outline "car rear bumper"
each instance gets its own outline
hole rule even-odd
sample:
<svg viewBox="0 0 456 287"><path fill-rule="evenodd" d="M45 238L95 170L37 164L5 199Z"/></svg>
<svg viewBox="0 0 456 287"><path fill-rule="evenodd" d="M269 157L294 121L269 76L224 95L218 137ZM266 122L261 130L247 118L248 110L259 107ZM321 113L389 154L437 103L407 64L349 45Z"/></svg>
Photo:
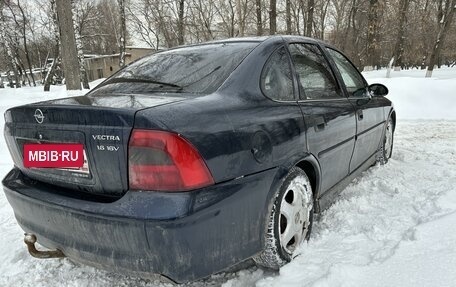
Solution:
<svg viewBox="0 0 456 287"><path fill-rule="evenodd" d="M111 203L101 203L82 200L60 195L55 192L56 187L30 180L17 169L13 169L2 182L8 200L13 208L17 221L25 231L36 235L39 243L46 247L59 249L71 259L98 267L119 272L133 272L143 276L158 274L165 276L176 282L183 282L197 280L224 269L251 257L262 250L264 243L264 234L270 191L276 170L274 169L188 193L128 192L120 199Z"/></svg>

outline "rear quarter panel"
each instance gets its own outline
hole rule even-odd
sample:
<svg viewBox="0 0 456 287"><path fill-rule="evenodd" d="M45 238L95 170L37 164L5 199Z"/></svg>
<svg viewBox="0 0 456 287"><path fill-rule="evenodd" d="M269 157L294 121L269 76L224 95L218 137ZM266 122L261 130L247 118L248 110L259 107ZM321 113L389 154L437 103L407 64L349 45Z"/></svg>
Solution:
<svg viewBox="0 0 456 287"><path fill-rule="evenodd" d="M216 182L220 182L254 173L287 163L292 160L293 156L306 149L305 127L301 111L296 102L286 103L276 102L264 97L260 89L260 77L263 66L273 51L285 43L276 38L262 43L253 50L235 70L216 93L157 108L140 111L136 114L135 128L155 128L174 131L182 135L193 143L205 160Z"/></svg>
<svg viewBox="0 0 456 287"><path fill-rule="evenodd" d="M305 150L305 128L301 111L295 103L277 103L267 100L256 102L245 101L235 98L226 101L226 95L216 94L180 103L157 110L144 111L138 112L135 128L155 128L177 132L190 141L198 150L206 162L216 182L221 182L238 177L255 173L284 164L300 150ZM157 121L162 124L153 126Z"/></svg>

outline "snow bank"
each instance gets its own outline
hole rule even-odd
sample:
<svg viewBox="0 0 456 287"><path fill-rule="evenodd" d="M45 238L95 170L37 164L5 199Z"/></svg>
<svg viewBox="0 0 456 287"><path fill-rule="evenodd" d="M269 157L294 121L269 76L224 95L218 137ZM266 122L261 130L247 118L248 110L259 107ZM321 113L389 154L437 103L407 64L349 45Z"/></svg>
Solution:
<svg viewBox="0 0 456 287"><path fill-rule="evenodd" d="M391 78L385 78L386 70L363 72L369 83L381 83L385 85L389 88L389 93L388 98L393 101L396 109L398 118L403 119L447 119L456 120L456 69L447 68L436 70L433 78L424 78L425 70L391 71Z"/></svg>

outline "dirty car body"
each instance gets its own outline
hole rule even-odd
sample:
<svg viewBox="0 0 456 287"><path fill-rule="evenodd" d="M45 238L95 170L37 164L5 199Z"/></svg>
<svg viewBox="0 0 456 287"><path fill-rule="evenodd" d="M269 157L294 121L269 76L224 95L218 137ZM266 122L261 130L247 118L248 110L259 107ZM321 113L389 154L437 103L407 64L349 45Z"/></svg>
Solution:
<svg viewBox="0 0 456 287"><path fill-rule="evenodd" d="M5 137L15 165L3 181L4 190L19 224L26 232L34 234L40 244L48 248L60 250L72 260L115 271L142 275L159 274L177 282L196 280L250 259L264 249L268 219L274 194L291 168L297 166L306 172L312 184L316 212L324 209L350 180L375 162L388 117L396 118L391 102L386 98L373 96L366 82L359 73L350 81L350 63L334 48L313 39L287 36L236 39L178 48L158 53L138 60L117 73L84 96L53 100L11 108L5 114ZM29 142L83 143L87 167L84 171L27 168L23 166L22 146ZM185 156L179 147L173 152L159 147L170 143L185 147ZM151 149L155 150L153 157L146 154ZM189 164L180 157L191 159ZM35 116L38 109L43 115Z"/></svg>

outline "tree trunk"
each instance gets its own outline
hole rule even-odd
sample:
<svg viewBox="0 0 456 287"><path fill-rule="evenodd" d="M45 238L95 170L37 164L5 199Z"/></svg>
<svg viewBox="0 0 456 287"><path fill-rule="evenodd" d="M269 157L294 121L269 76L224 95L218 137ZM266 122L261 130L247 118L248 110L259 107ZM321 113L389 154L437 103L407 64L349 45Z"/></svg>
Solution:
<svg viewBox="0 0 456 287"><path fill-rule="evenodd" d="M13 47L11 47L11 43L12 41L10 39L9 49L10 57L12 62L12 66L15 79L15 86L16 88L20 88L21 87L22 73L20 68L19 61L17 57L17 53L16 53L13 51Z"/></svg>
<svg viewBox="0 0 456 287"><path fill-rule="evenodd" d="M236 11L238 22L238 35L241 37L243 37L245 32L245 27L244 25L241 0L236 0Z"/></svg>
<svg viewBox="0 0 456 287"><path fill-rule="evenodd" d="M66 0L56 0L56 4L60 33L61 44L62 60L63 67L65 75L66 86L67 90L81 90L81 83L79 73L79 66L76 46L75 39L73 23L71 2Z"/></svg>
<svg viewBox="0 0 456 287"><path fill-rule="evenodd" d="M261 0L256 0L256 7L257 25L257 36L261 36L263 34L262 17L262 13Z"/></svg>
<svg viewBox="0 0 456 287"><path fill-rule="evenodd" d="M326 3L322 3L322 6L320 19L321 23L320 30L320 39L324 40L324 39L325 33L324 35L325 29L325 21L328 9L329 3L330 5L330 0L326 0Z"/></svg>
<svg viewBox="0 0 456 287"><path fill-rule="evenodd" d="M178 22L178 44L180 45L184 45L184 16L185 0L179 0Z"/></svg>
<svg viewBox="0 0 456 287"><path fill-rule="evenodd" d="M346 44L349 37L349 34L352 27L352 19L353 16L356 12L356 4L357 6L356 0L353 0L351 6L348 16L348 20L347 27L342 40L341 50L345 50ZM354 29L354 27L353 26L353 31ZM354 25L354 22L353 24Z"/></svg>
<svg viewBox="0 0 456 287"><path fill-rule="evenodd" d="M275 35L277 31L276 29L277 25L277 12L276 8L277 5L276 0L270 0L270 12L269 10L270 18L270 35Z"/></svg>
<svg viewBox="0 0 456 287"><path fill-rule="evenodd" d="M314 0L308 0L307 15L306 28L305 32L305 36L310 37L312 37L313 19L314 11L314 7L315 3Z"/></svg>
<svg viewBox="0 0 456 287"><path fill-rule="evenodd" d="M404 67L403 66L404 43L405 41L405 26L407 19L408 8L410 0L401 0L400 2L399 21L399 25L397 37L393 56L395 60L395 62L394 66L400 68Z"/></svg>
<svg viewBox="0 0 456 287"><path fill-rule="evenodd" d="M17 5L21 13L23 19L22 28L22 32L24 48L24 51L29 69L30 75L32 79L33 85L34 86L36 86L36 84L32 70L31 59L30 61L30 56L27 44L26 29L26 23L25 18L26 20L25 14L22 7L21 6L19 0L17 1Z"/></svg>
<svg viewBox="0 0 456 287"><path fill-rule="evenodd" d="M299 3L299 8L302 14L302 27L303 27L302 31L302 35L305 35L306 29L306 21L307 13L305 9L305 1L307 0L300 0ZM298 23L297 26L299 26Z"/></svg>
<svg viewBox="0 0 456 287"><path fill-rule="evenodd" d="M432 73L435 65L440 54L441 48L444 43L447 33L451 24L452 19L456 9L456 0L446 0L448 1L442 17L442 18L437 20L440 22L438 34L430 56L429 61L428 68L426 73L426 77L432 77Z"/></svg>
<svg viewBox="0 0 456 287"><path fill-rule="evenodd" d="M421 58L420 69L422 70L426 69L426 65L428 57L428 51L426 48L426 44L429 40L428 34L427 36L426 33L422 33L421 35L420 48L420 52L422 56ZM430 12L429 11L430 6L431 6L429 2L434 0L426 0L423 10L424 17L422 17L422 21L421 25L424 27L428 25L427 24L426 18L428 18ZM440 0L440 4L441 2L443 0Z"/></svg>
<svg viewBox="0 0 456 287"><path fill-rule="evenodd" d="M229 32L228 30L229 37L234 37L235 35L235 16L236 18L235 8L233 4L233 0L229 0L228 2L229 6L229 24L227 23L228 28Z"/></svg>
<svg viewBox="0 0 456 287"><path fill-rule="evenodd" d="M79 70L80 78L82 82L83 89L90 89L88 81L87 71L86 71L84 55L83 48L83 44L82 44L80 28L77 23L75 16L76 10L74 5L74 0L72 0L73 13L73 22L75 37L75 41L76 45L79 68Z"/></svg>
<svg viewBox="0 0 456 287"><path fill-rule="evenodd" d="M53 62L46 75L44 81L44 91L46 92L50 91L50 85L52 84L52 80L56 70L58 63L58 58L54 58Z"/></svg>
<svg viewBox="0 0 456 287"><path fill-rule="evenodd" d="M291 24L291 0L286 0L286 32L289 36L291 33L291 29L292 31Z"/></svg>
<svg viewBox="0 0 456 287"><path fill-rule="evenodd" d="M121 27L119 35L120 35L119 44L119 67L122 68L125 66L126 42L126 24L125 5L125 1L123 0L118 0L120 16L120 23Z"/></svg>
<svg viewBox="0 0 456 287"><path fill-rule="evenodd" d="M28 77L26 68L25 67L23 63L18 54L18 51L16 51L17 56L15 57L18 59L18 63L20 68L19 69L22 80L22 85L25 85L25 79L27 79L28 85L31 86L30 78Z"/></svg>
<svg viewBox="0 0 456 287"><path fill-rule="evenodd" d="M378 38L379 14L379 7L380 5L379 0L369 0L368 24L367 45L367 65L366 70L372 70L378 63L378 54L377 56L378 48Z"/></svg>
<svg viewBox="0 0 456 287"><path fill-rule="evenodd" d="M16 62L12 51L10 42L7 38L6 33L7 29L4 26L4 25L3 21L0 21L0 43L4 44L6 50L6 54L9 62L9 65L13 71L14 78L16 83L15 87L19 87L16 85L19 83L19 79L18 74ZM11 85L11 79L10 82L10 87ZM8 75L9 77L9 73L8 71Z"/></svg>
<svg viewBox="0 0 456 287"><path fill-rule="evenodd" d="M55 43L54 41L54 48L53 55L54 59L50 69L48 71L45 77L44 82L44 91L50 91L50 86L55 73L55 71L58 65L60 54L60 38L58 22L56 9L56 5L55 0L50 0L52 15L52 20L54 31L54 33L53 31ZM47 60L45 64L46 66L47 62Z"/></svg>
<svg viewBox="0 0 456 287"><path fill-rule="evenodd" d="M24 82L23 77L23 73L22 73L20 60L18 52L18 48L19 42L18 44L17 34L14 27L6 27L5 20L3 13L3 4L7 3L7 6L11 12L15 23L18 27L20 26L15 14L11 6L11 2L1 2L2 10L0 12L2 17L0 25L2 25L1 30L3 34L4 41L7 54L10 59L15 79L15 87L17 88L21 87L21 83ZM7 32L10 31L10 33ZM30 80L29 83L30 86Z"/></svg>
<svg viewBox="0 0 456 287"><path fill-rule="evenodd" d="M298 35L301 35L300 28L300 17L301 11L300 4L299 2L295 2L294 5L291 6L292 22L296 23L292 32Z"/></svg>

